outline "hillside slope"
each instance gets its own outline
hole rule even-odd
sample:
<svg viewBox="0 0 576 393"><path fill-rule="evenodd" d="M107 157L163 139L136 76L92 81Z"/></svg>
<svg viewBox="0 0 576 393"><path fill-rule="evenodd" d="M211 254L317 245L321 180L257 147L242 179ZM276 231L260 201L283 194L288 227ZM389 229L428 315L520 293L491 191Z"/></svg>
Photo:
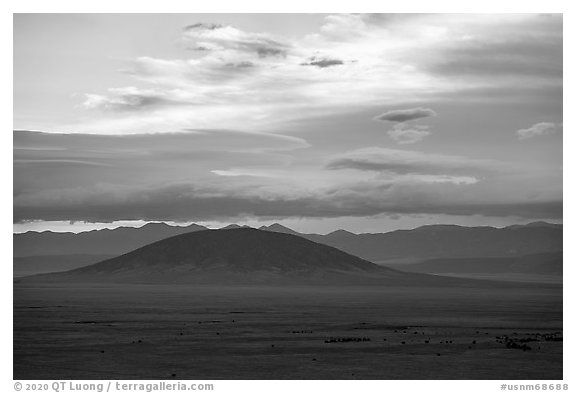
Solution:
<svg viewBox="0 0 576 393"><path fill-rule="evenodd" d="M66 272L34 276L24 278L24 282L121 282L166 283L231 284L271 284L276 283L307 284L311 283L352 284L385 283L399 285L408 283L441 285L458 280L402 272L374 264L331 247L313 242L294 235L243 228L224 230L209 230L183 234L156 242L129 253L88 266Z"/></svg>

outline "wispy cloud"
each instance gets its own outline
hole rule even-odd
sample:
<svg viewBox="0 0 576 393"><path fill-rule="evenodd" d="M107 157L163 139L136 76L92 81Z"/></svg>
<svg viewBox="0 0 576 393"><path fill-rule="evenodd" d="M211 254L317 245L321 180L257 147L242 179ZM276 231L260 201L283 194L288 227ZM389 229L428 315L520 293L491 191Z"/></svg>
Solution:
<svg viewBox="0 0 576 393"><path fill-rule="evenodd" d="M429 126L421 125L413 125L397 124L392 129L387 132L391 139L395 141L399 144L411 144L419 142L431 134Z"/></svg>
<svg viewBox="0 0 576 393"><path fill-rule="evenodd" d="M190 49L202 51L214 51L219 52L232 51L237 52L232 54L237 55L243 53L255 54L261 58L273 56L285 57L291 46L289 43L283 42L269 34L245 32L232 26L228 26L209 23L197 23L188 26L183 29L181 40L188 45Z"/></svg>
<svg viewBox="0 0 576 393"><path fill-rule="evenodd" d="M335 170L342 169L353 169L367 171L379 171L403 174L461 175L478 175L498 171L503 167L503 163L494 160L478 159L473 159L461 156L423 153L417 151L403 150L375 147L370 147L347 152L330 159L326 165L327 169Z"/></svg>
<svg viewBox="0 0 576 393"><path fill-rule="evenodd" d="M108 95L92 94L86 94L86 99L82 105L88 109L98 109L106 111L131 111L135 110L160 108L165 106L194 105L194 97L190 97L185 91L178 90L164 91L159 91L152 89L141 89L134 87L127 87L125 88L114 88L108 89Z"/></svg>
<svg viewBox="0 0 576 393"><path fill-rule="evenodd" d="M555 123L549 122L542 122L533 125L529 128L517 130L516 133L519 139L523 140L535 137L547 135L554 134L561 129L561 125Z"/></svg>

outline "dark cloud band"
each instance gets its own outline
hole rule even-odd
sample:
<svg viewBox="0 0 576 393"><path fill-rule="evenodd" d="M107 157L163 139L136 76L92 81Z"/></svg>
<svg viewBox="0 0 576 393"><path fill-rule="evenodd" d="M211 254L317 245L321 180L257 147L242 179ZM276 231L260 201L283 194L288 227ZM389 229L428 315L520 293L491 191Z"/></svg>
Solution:
<svg viewBox="0 0 576 393"><path fill-rule="evenodd" d="M364 217L382 214L444 214L461 215L516 216L527 218L562 218L562 201L499 202L465 202L434 196L438 191L433 189L413 201L404 197L405 193L414 194L414 189L396 190L385 199L377 194L369 197L358 190L350 190L344 193L333 190L325 195L293 197L275 197L253 194L242 195L237 190L226 193L191 185L181 184L158 187L128 189L119 187L94 189L53 191L35 195L25 195L14 198L14 222L18 223L35 220L57 221L62 220L98 222L110 222L120 220L162 220L185 221L228 219L240 217L277 218L297 218Z"/></svg>
<svg viewBox="0 0 576 393"><path fill-rule="evenodd" d="M431 109L427 108L418 107L418 108L403 109L395 110L391 110L384 113L380 115L375 118L376 120L400 123L406 122L423 118L432 117L436 116L438 114Z"/></svg>

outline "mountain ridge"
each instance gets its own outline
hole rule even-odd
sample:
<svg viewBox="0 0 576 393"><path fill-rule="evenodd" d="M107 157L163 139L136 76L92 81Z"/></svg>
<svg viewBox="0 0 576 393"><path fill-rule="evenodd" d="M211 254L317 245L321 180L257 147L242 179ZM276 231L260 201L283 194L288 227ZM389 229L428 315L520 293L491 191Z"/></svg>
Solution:
<svg viewBox="0 0 576 393"><path fill-rule="evenodd" d="M258 230L290 234L333 247L366 260L379 263L411 263L438 258L481 258L514 257L524 255L562 251L563 246L562 241L563 228L562 224L532 223L527 225L500 228L488 227L465 227L453 225L430 225L408 230L400 230L383 233L370 233L356 234L343 230L338 230L325 235L299 233L280 224L261 226ZM33 232L13 235L13 255L14 271L20 270L16 264L22 261L21 257L36 257L34 262L41 265L44 256L47 263L53 263L56 255L91 255L98 256L121 255L156 241L180 234L208 230L208 228L195 224L184 227L179 227L161 223L150 223L140 228L130 228L122 227L111 230L101 230L78 233L51 233Z"/></svg>

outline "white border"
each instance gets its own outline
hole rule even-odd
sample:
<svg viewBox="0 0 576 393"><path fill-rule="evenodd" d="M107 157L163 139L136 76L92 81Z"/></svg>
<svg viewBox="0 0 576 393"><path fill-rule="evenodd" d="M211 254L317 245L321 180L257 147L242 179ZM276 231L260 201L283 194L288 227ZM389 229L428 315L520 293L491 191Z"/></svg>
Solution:
<svg viewBox="0 0 576 393"><path fill-rule="evenodd" d="M505 13L528 12L564 13L564 65L565 107L572 109L574 84L573 72L576 68L573 55L574 41L574 2L553 0L541 1L518 1L486 0L475 2L450 1L446 0L428 1L404 0L400 2L385 2L373 0L336 1L305 1L275 2L260 0L197 2L199 1L165 0L158 2L141 3L115 0L100 0L96 2L84 2L69 0L19 0L7 0L2 5L1 34L2 51L6 56L1 63L3 80L1 145L3 149L2 181L12 183L12 118L10 114L13 107L11 90L6 87L12 85L12 61L8 59L8 53L12 54L12 13L94 12L141 13L169 13L173 12L200 13L216 12L241 13L256 13L271 12L275 13L366 12L430 12ZM217 387L217 392L234 392L248 390L255 392L270 392L317 391L325 389L335 392L361 391L368 392L440 391L445 392L494 392L499 390L500 384L506 382L519 384L540 383L544 381L284 381L280 382L268 381L213 381ZM574 275L574 250L571 243L573 232L572 225L574 214L574 182L570 180L575 163L572 150L574 146L573 121L570 110L564 121L564 130L569 130L564 136L564 167L568 174L564 186L565 265L564 320L564 383L568 383L571 390L576 389L576 385L572 385L570 370L574 370L575 341L573 337L574 329L574 307L571 301L574 297L574 288L570 285ZM5 317L2 324L2 382L6 392L13 391L11 350L12 346L12 309L12 263L6 257L1 266L1 272L6 284L2 285L1 302ZM12 252L12 221L11 196L6 191L2 196L2 250Z"/></svg>

